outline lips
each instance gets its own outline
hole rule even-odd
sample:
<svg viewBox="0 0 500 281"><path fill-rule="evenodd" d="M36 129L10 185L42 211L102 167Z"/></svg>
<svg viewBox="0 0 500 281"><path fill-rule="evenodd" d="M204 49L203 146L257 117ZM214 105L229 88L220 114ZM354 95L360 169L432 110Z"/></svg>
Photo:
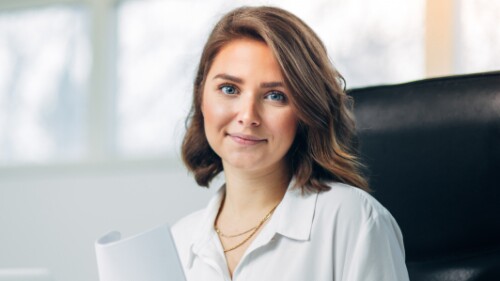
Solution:
<svg viewBox="0 0 500 281"><path fill-rule="evenodd" d="M251 135L241 134L236 133L234 134L228 134L229 137L234 141L239 144L246 145L254 145L262 143L267 141L267 139L256 136Z"/></svg>

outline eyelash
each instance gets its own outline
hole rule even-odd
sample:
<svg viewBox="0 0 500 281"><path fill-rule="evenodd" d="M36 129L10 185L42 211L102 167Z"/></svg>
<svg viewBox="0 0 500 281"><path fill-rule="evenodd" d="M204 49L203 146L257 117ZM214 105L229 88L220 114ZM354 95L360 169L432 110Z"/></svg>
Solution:
<svg viewBox="0 0 500 281"><path fill-rule="evenodd" d="M218 88L223 94L228 95L235 95L239 93L239 89L235 86L230 84L223 84L218 87ZM266 93L265 97L266 99L273 95L275 96L277 95L281 98L278 100L271 99L271 100L274 101L281 103L287 103L288 99L286 95L287 94L281 93L283 92L273 90L267 93ZM232 93L228 93L223 90L226 88L228 87L232 88L234 92Z"/></svg>

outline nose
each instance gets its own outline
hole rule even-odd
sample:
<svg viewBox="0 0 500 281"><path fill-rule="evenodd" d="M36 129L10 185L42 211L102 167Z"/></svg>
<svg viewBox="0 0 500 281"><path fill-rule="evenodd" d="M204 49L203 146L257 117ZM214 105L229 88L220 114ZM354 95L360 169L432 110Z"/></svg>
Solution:
<svg viewBox="0 0 500 281"><path fill-rule="evenodd" d="M249 99L242 99L238 116L238 123L246 127L256 127L260 125L261 123L261 117L259 111L259 107L258 102L257 102L253 99L247 98Z"/></svg>

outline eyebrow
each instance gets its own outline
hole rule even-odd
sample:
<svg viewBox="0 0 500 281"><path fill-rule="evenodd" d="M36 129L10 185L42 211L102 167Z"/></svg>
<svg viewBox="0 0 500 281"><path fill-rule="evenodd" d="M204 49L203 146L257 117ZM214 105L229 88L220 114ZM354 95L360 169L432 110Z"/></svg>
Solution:
<svg viewBox="0 0 500 281"><path fill-rule="evenodd" d="M218 78L228 80L237 83L243 83L243 79L230 75L223 73L222 74L218 74L213 78L214 80Z"/></svg>
<svg viewBox="0 0 500 281"><path fill-rule="evenodd" d="M280 87L284 88L284 83L280 82L264 82L260 84L261 88L273 88Z"/></svg>
<svg viewBox="0 0 500 281"><path fill-rule="evenodd" d="M228 80L237 83L241 84L245 81L244 80L238 77L223 73L222 74L218 74L212 79L218 79L216 78ZM277 81L275 82L264 82L260 84L261 89L262 88L266 88L285 87L283 82Z"/></svg>

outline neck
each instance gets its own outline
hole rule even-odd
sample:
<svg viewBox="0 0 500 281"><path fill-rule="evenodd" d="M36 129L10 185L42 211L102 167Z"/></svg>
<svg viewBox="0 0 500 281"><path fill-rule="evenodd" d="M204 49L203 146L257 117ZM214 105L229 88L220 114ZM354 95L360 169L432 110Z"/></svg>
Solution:
<svg viewBox="0 0 500 281"><path fill-rule="evenodd" d="M267 211L271 209L280 202L284 195L291 179L291 175L285 167L285 165L279 165L278 167L259 172L250 172L224 167L226 183L226 191L225 200L223 208L240 217L244 217L248 214L253 213L257 210Z"/></svg>

